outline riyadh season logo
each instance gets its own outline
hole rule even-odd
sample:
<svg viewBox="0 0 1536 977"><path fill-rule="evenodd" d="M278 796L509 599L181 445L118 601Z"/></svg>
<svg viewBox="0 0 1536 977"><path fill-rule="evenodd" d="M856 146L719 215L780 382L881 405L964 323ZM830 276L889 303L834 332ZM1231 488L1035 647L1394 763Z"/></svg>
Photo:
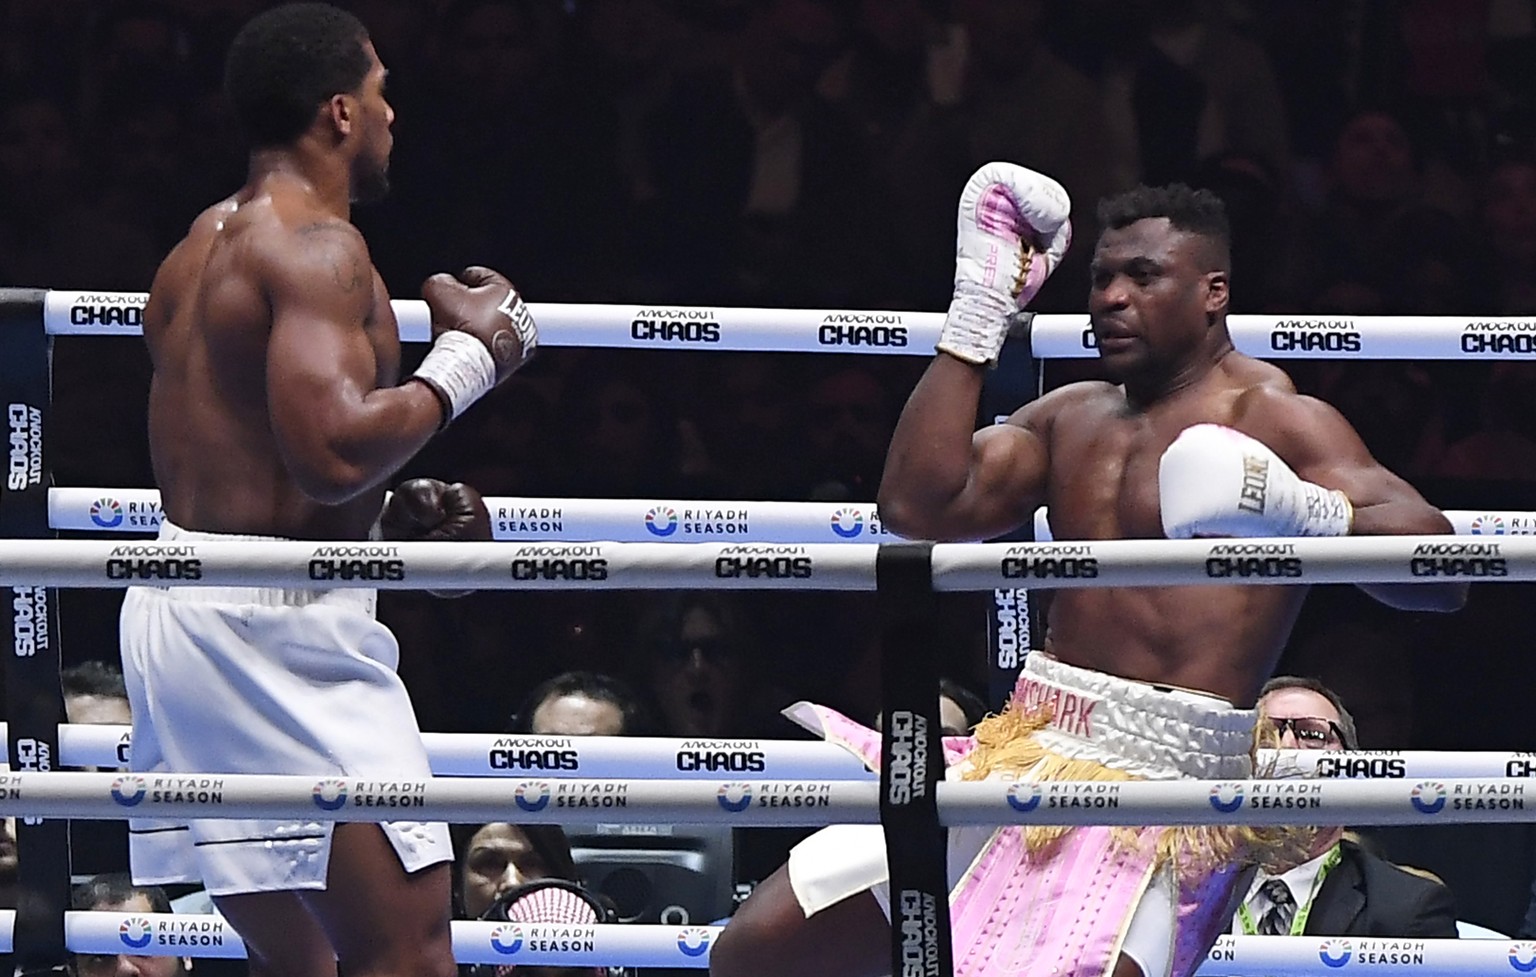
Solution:
<svg viewBox="0 0 1536 977"><path fill-rule="evenodd" d="M1210 789L1209 803L1216 811L1226 814L1235 813L1243 804L1244 796L1240 785L1235 783L1218 783Z"/></svg>
<svg viewBox="0 0 1536 977"><path fill-rule="evenodd" d="M689 927L680 930L677 941L678 950L686 957L695 958L703 956L708 950L711 942L711 935L709 930L699 927Z"/></svg>
<svg viewBox="0 0 1536 977"><path fill-rule="evenodd" d="M739 813L745 810L751 803L752 794L750 786L746 783L735 782L723 784L717 792L717 800L721 808L731 813Z"/></svg>
<svg viewBox="0 0 1536 977"><path fill-rule="evenodd" d="M1410 800L1413 807L1422 814L1432 815L1439 813L1446 805L1447 792L1443 783L1437 782L1420 782L1413 787L1410 794Z"/></svg>
<svg viewBox="0 0 1536 977"><path fill-rule="evenodd" d="M678 519L677 512L669 506L654 506L645 514L644 523L648 532L657 537L667 537L673 535L678 529Z"/></svg>
<svg viewBox="0 0 1536 977"><path fill-rule="evenodd" d="M1008 803L1013 810L1023 813L1028 813L1033 811L1040 805L1043 794L1042 788L1038 783L1030 782L1016 782L1009 785L1006 792L1006 798Z"/></svg>
<svg viewBox="0 0 1536 977"><path fill-rule="evenodd" d="M1471 533L1477 535L1505 535L1507 530L1504 519L1496 514L1483 514L1474 518L1470 525Z"/></svg>
<svg viewBox="0 0 1536 977"><path fill-rule="evenodd" d="M545 781L521 782L514 791L515 804L522 810L531 813L537 813L543 810L548 806L551 796L551 788L549 783Z"/></svg>
<svg viewBox="0 0 1536 977"><path fill-rule="evenodd" d="M140 803L146 795L147 789L146 782L142 777L135 775L126 775L115 778L111 785L110 790L111 796L116 803L124 807L133 807Z"/></svg>
<svg viewBox="0 0 1536 977"><path fill-rule="evenodd" d="M1536 943L1528 941L1512 942L1507 955L1511 969L1521 973L1531 973L1536 970Z"/></svg>
<svg viewBox="0 0 1536 977"><path fill-rule="evenodd" d="M525 942L523 929L520 925L512 924L505 924L494 927L490 934L490 945L498 954L511 955L518 953L522 948Z"/></svg>
<svg viewBox="0 0 1536 977"><path fill-rule="evenodd" d="M126 947L136 950L146 947L152 941L152 930L150 922L143 917L135 916L124 920L119 926L119 938Z"/></svg>
<svg viewBox="0 0 1536 977"><path fill-rule="evenodd" d="M830 528L839 537L849 539L859 536L865 526L863 516L858 510L847 508L840 508L832 514L830 521Z"/></svg>
<svg viewBox="0 0 1536 977"><path fill-rule="evenodd" d="M1319 959L1326 966L1332 968L1340 968L1348 964L1352 956L1352 949L1350 941L1343 939L1331 939L1323 942L1319 949Z"/></svg>
<svg viewBox="0 0 1536 977"><path fill-rule="evenodd" d="M346 804L348 791L344 781L337 779L327 779L318 782L312 790L312 799L315 805L322 810L331 811L338 810Z"/></svg>
<svg viewBox="0 0 1536 977"><path fill-rule="evenodd" d="M118 500L110 498L101 498L91 504L89 511L90 518L95 525L104 529L111 529L120 525L123 521L124 516L122 507Z"/></svg>

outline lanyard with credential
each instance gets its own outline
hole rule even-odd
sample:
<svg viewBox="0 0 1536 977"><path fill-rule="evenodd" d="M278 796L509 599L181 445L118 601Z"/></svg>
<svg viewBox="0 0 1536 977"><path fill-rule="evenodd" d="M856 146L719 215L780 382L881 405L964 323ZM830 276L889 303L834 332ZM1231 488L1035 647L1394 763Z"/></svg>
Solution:
<svg viewBox="0 0 1536 977"><path fill-rule="evenodd" d="M1293 936L1302 935L1309 917L1313 902L1327 876L1341 861L1342 853L1339 845L1335 844L1326 855L1323 860L1304 903L1300 904L1291 924L1289 935ZM1240 926L1244 935L1257 935L1257 924L1245 900L1239 907L1238 912Z"/></svg>

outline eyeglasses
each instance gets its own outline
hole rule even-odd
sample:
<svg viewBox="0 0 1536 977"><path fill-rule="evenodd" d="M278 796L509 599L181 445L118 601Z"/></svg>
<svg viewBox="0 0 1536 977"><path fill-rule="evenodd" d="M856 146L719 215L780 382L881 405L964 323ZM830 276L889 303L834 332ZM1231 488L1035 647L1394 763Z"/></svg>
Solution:
<svg viewBox="0 0 1536 977"><path fill-rule="evenodd" d="M1324 749L1331 745L1344 743L1344 735L1340 726L1334 722L1320 717L1264 717L1278 736L1283 736L1288 728L1294 735L1300 749Z"/></svg>

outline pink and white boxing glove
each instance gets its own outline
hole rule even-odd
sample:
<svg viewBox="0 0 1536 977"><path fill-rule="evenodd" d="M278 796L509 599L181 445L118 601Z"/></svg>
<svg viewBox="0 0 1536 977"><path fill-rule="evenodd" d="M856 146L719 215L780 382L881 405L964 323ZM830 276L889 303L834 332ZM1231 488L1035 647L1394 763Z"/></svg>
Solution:
<svg viewBox="0 0 1536 977"><path fill-rule="evenodd" d="M1061 185L1048 177L1012 163L994 161L983 166L968 180L959 200L954 294L936 348L972 364L995 364L1007 334L1008 317L1028 303L1060 263L1071 242L1070 199Z"/></svg>
<svg viewBox="0 0 1536 977"><path fill-rule="evenodd" d="M1162 525L1167 538L1189 538L1199 536L1248 537L1279 536L1341 536L1350 533L1354 509L1345 494L1301 479L1283 460L1264 444L1231 428L1215 424L1198 424L1184 430L1162 454L1159 466L1159 487Z"/></svg>

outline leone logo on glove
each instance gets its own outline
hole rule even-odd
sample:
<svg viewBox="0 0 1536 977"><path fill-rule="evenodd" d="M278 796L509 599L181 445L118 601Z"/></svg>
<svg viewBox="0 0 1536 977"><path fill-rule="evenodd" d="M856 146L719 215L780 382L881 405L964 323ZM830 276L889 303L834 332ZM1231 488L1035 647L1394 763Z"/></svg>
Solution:
<svg viewBox="0 0 1536 977"><path fill-rule="evenodd" d="M1249 454L1243 454L1243 478L1238 505L1239 509L1261 515L1265 512L1269 464L1266 458Z"/></svg>

